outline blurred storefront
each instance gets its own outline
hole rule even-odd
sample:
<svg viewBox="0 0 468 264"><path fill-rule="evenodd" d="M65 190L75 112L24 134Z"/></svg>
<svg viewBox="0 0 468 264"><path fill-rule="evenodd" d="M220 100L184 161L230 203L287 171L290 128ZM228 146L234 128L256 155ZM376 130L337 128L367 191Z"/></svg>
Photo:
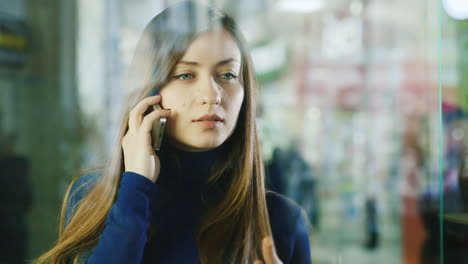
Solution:
<svg viewBox="0 0 468 264"><path fill-rule="evenodd" d="M311 225L312 256L314 263L401 263L408 264L431 263L468 263L467 194L468 178L468 74L468 22L462 1L386 0L248 0L230 1L206 1L220 7L237 19L250 47L257 75L260 82L258 121L269 187L292 198L307 211ZM21 157L26 165L20 165L26 183L15 187L32 186L25 191L26 236L27 258L37 257L56 239L59 207L68 183L78 169L97 165L108 157L117 136L119 116L123 99L127 95L123 83L136 43L145 24L174 0L78 0L16 1L0 0L0 152L3 157ZM11 177L11 173L2 175L2 180Z"/></svg>

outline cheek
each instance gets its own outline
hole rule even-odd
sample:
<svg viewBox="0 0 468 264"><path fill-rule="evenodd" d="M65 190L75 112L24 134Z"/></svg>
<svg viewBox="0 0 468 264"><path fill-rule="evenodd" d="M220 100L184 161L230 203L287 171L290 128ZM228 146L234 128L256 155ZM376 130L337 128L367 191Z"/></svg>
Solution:
<svg viewBox="0 0 468 264"><path fill-rule="evenodd" d="M234 110L239 111L242 105L244 98L244 91L242 87L240 88L235 90L231 95L230 102L230 108Z"/></svg>
<svg viewBox="0 0 468 264"><path fill-rule="evenodd" d="M243 90L241 90L233 93L232 93L227 101L227 104L226 109L228 112L231 127L232 125L233 127L239 117L240 112L244 98L244 94Z"/></svg>
<svg viewBox="0 0 468 264"><path fill-rule="evenodd" d="M186 97L182 94L174 92L161 92L162 100L160 104L161 104L162 108L166 109L169 108L173 110L174 111L176 111L182 108L186 105Z"/></svg>
<svg viewBox="0 0 468 264"><path fill-rule="evenodd" d="M167 109L171 109L171 113L167 120L165 131L168 134L172 136L176 134L177 128L180 122L178 122L185 111L183 110L185 107L185 97L173 92L173 90L169 92L166 90L161 92L162 100L160 103L162 108Z"/></svg>

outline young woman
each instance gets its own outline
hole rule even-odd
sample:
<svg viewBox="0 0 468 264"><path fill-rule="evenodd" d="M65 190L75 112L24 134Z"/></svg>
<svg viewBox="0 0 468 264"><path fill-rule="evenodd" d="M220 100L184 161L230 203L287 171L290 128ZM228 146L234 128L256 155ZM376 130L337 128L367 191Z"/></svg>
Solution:
<svg viewBox="0 0 468 264"><path fill-rule="evenodd" d="M138 44L132 68L134 97L127 108L116 147L111 161L104 169L86 174L71 183L63 203L59 239L54 247L37 259L35 263L126 263L264 263L268 264L289 263L311 263L307 221L302 209L285 197L265 190L263 167L256 127L256 84L253 67L247 48L235 23L229 16L211 7L187 1L169 7L149 22ZM154 125L162 116L168 119L160 152L152 149L151 134ZM163 108L147 114L147 109L158 103ZM154 92L160 95L146 96Z"/></svg>

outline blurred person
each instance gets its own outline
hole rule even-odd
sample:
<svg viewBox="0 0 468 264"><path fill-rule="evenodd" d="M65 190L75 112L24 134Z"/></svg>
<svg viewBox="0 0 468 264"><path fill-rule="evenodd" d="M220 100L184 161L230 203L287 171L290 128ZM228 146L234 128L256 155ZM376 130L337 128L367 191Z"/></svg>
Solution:
<svg viewBox="0 0 468 264"><path fill-rule="evenodd" d="M424 171L426 160L427 159L421 141L421 137L424 127L423 116L414 114L407 117L402 137L402 154L400 162L401 185L400 189L401 201L401 228L402 244L401 246L403 263L422 263L421 253L423 250L424 241L427 235L427 231L424 226L423 217L420 212L420 193L422 189L423 181L425 173Z"/></svg>
<svg viewBox="0 0 468 264"><path fill-rule="evenodd" d="M284 168L284 154L282 149L277 146L273 150L272 158L266 165L265 172L267 181L266 182L266 186L271 190L277 193L281 194L285 194L286 185L285 180L283 176Z"/></svg>
<svg viewBox="0 0 468 264"><path fill-rule="evenodd" d="M312 168L303 157L299 150L300 142L299 138L294 138L286 150L282 149L277 146L274 148L272 158L266 165L265 173L267 178L266 187L270 190L288 197L299 204L306 212L311 225L314 229L318 229L319 225L319 202L317 192L317 183Z"/></svg>
<svg viewBox="0 0 468 264"><path fill-rule="evenodd" d="M30 180L30 162L28 158L23 156L18 155L13 152L13 147L16 137L12 132L8 134L0 134L0 165L2 172L0 179L0 185L2 189L0 193L0 263L5 264L20 264L25 262L29 240L26 219L28 211L31 207L32 201L32 188Z"/></svg>
<svg viewBox="0 0 468 264"><path fill-rule="evenodd" d="M365 216L365 229L366 239L364 243L364 247L369 250L374 250L378 248L380 240L379 224L378 219L377 198L374 196L370 196L365 199L365 210L364 208Z"/></svg>
<svg viewBox="0 0 468 264"><path fill-rule="evenodd" d="M125 110L119 137L112 158L106 167L75 178L69 185L62 207L58 243L37 259L34 263L220 263L253 263L258 264L299 263L311 263L307 216L302 208L289 199L265 188L263 167L256 125L256 93L257 85L251 60L247 47L233 19L217 9L185 0L169 7L152 19L146 27L138 43L130 74L133 96ZM152 126L162 117L168 118L160 150L154 151L151 141ZM162 108L145 115L147 109L159 103ZM219 119L216 123L198 120Z"/></svg>
<svg viewBox="0 0 468 264"><path fill-rule="evenodd" d="M441 258L447 263L468 263L468 225L466 225L466 214L468 211L468 187L466 179L463 174L466 151L468 144L466 135L468 119L468 114L459 107L443 102L442 107L443 121L442 125L444 138L444 150L442 177L442 181L437 183L436 188L429 188L423 194L421 198L421 212L427 234L422 249L422 263L439 263ZM452 219L454 215L462 216L465 220L459 222ZM441 220L443 219L443 229L441 230ZM443 247L442 251L440 250L441 242ZM440 194L439 187L443 190ZM439 173L436 170L437 178ZM442 198L442 207L440 206ZM430 191L434 189L437 191Z"/></svg>
<svg viewBox="0 0 468 264"><path fill-rule="evenodd" d="M458 174L458 188L461 195L461 197L463 205L463 212L468 212L468 145L462 147L461 155L460 160L460 164Z"/></svg>

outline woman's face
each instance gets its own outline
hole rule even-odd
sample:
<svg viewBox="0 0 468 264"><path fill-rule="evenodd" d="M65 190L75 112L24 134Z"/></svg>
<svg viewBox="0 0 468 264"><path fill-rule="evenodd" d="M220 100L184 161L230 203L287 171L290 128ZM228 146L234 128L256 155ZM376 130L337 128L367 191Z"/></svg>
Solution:
<svg viewBox="0 0 468 264"><path fill-rule="evenodd" d="M244 90L240 80L241 54L236 42L229 32L220 28L215 30L199 35L191 44L182 59L178 62L170 76L170 80L160 91L162 98L161 104L162 108L171 108L171 115L167 118L165 139L178 148L187 151L195 152L208 150L219 146L228 139L235 129L240 110L244 97ZM205 115L218 115L223 120L218 122L196 121ZM213 119L213 116L206 119Z"/></svg>

